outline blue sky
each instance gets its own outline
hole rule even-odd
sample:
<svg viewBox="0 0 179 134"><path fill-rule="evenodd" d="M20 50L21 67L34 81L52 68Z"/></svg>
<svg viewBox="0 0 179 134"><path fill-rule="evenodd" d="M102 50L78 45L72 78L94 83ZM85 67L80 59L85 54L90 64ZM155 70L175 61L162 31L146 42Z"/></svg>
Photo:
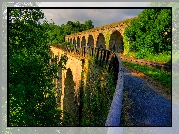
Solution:
<svg viewBox="0 0 179 134"><path fill-rule="evenodd" d="M101 26L115 22L117 22L125 19L134 17L141 13L142 9L42 9L48 21L51 19L55 22L56 25L66 24L68 20L69 21L74 21L72 22L80 21L80 23L84 23L87 20L92 20L94 26L96 27ZM41 7L146 7L148 3L149 2L42 2L38 4Z"/></svg>

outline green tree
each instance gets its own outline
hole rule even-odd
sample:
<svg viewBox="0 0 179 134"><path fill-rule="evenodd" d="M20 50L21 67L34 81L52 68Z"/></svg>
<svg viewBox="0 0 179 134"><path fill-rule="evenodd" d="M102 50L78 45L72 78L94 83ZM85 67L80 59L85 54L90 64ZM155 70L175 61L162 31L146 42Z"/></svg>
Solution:
<svg viewBox="0 0 179 134"><path fill-rule="evenodd" d="M56 63L56 58L52 59L51 58L49 45L47 43L48 39L48 35L46 33L46 27L48 27L48 23L43 23L47 26L42 26L39 21L39 20L44 18L44 14L42 13L40 9L21 9L9 9L8 13L9 15L9 78L9 125L12 126L60 126L60 115L61 111L57 110L57 105L53 90L55 85L52 83L52 79L58 78L56 75L58 68L58 64L51 64L48 62ZM63 60L66 61L67 59Z"/></svg>
<svg viewBox="0 0 179 134"><path fill-rule="evenodd" d="M172 7L172 29L173 27L172 32L172 49L173 53L178 53L179 51L179 44L178 46L179 40L178 36L179 34L179 25L178 21L179 17L179 12L178 7L179 9L179 3L177 2L151 2L147 5L150 7Z"/></svg>
<svg viewBox="0 0 179 134"><path fill-rule="evenodd" d="M130 51L135 51L139 57L139 58L143 58L147 53L151 53L156 54L164 52L171 52L171 23L172 25L171 18L171 9L164 9L160 8L158 9L144 9L141 14L138 15L138 18L135 19L131 21L131 23L129 27L125 29L124 36L126 36L129 42L130 46Z"/></svg>
<svg viewBox="0 0 179 134"><path fill-rule="evenodd" d="M94 28L94 25L91 24L94 23L90 20L86 20L88 21L85 21L86 30Z"/></svg>
<svg viewBox="0 0 179 134"><path fill-rule="evenodd" d="M75 22L69 21L65 24L63 24L60 26L56 25L53 21L49 25L43 24L41 25L47 29L46 33L47 33L49 37L48 39L48 43L51 44L62 44L65 40L65 36L68 35L73 34L75 33L84 31L95 27L92 25L92 21L90 20L86 21L85 20L85 24L81 24L79 21Z"/></svg>

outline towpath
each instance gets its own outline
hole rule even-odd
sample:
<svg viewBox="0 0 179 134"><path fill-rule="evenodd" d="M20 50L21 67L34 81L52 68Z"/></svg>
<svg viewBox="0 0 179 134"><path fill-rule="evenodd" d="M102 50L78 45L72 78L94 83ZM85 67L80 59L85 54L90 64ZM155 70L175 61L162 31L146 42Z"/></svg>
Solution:
<svg viewBox="0 0 179 134"><path fill-rule="evenodd" d="M131 68L124 66L124 81L123 100L123 104L121 116L121 122L120 126L171 126L172 121L171 116L171 96L167 95L162 92L164 90L169 90L164 87L163 87L156 82L151 79L143 74L144 73L137 72Z"/></svg>

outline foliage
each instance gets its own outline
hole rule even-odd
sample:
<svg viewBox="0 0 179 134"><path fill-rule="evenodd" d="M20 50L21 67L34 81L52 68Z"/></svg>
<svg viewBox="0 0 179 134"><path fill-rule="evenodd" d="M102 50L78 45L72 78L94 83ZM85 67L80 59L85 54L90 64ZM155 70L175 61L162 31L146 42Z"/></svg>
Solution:
<svg viewBox="0 0 179 134"><path fill-rule="evenodd" d="M175 55L171 57L177 59L179 60L179 37L178 39L179 31L179 25L178 21L179 17L179 12L178 7L179 9L179 3L177 2L152 2L147 5L150 7L161 7L159 6L166 7L172 7L172 54L173 54ZM176 59L175 61L177 61Z"/></svg>
<svg viewBox="0 0 179 134"><path fill-rule="evenodd" d="M83 95L81 99L83 103L82 116L81 122L80 126L104 126L107 119L107 115L108 115L113 96L115 89L114 79L113 75L108 72L105 68L101 67L96 63L96 59L94 58L88 58L89 60L88 72L83 71L83 76L87 78L86 87L85 87Z"/></svg>
<svg viewBox="0 0 179 134"><path fill-rule="evenodd" d="M75 46L69 42L63 42L62 45L72 47Z"/></svg>
<svg viewBox="0 0 179 134"><path fill-rule="evenodd" d="M57 105L54 93L52 90L54 88L54 84L52 83L52 79L57 79L57 72L59 67L63 68L65 63L67 59L64 56L61 60L59 65L57 62L57 58L51 58L49 45L47 45L48 37L45 26L48 27L48 23L46 22L43 23L44 27L40 24L39 19L44 19L44 14L38 9L26 8L21 9L9 9L9 72L9 125L12 126L60 126L60 115L61 111L57 110Z"/></svg>
<svg viewBox="0 0 179 134"><path fill-rule="evenodd" d="M106 38L105 36L106 42L106 49L109 49L109 45L110 35L108 30L106 33Z"/></svg>
<svg viewBox="0 0 179 134"><path fill-rule="evenodd" d="M171 52L171 23L172 25L171 18L171 9L163 9L157 8L159 9L144 9L141 14L138 15L138 18L135 19L131 21L130 26L126 28L124 34L127 38L129 42L130 46L129 51L133 51L137 53L137 58L143 58L145 57L147 53L151 53L156 54L164 52Z"/></svg>
<svg viewBox="0 0 179 134"><path fill-rule="evenodd" d="M164 52L165 53L153 54L145 54L147 55L143 58L146 60L149 60L155 62L162 62L171 64L171 55L168 55L168 54ZM128 53L124 56L127 57L138 57L136 56L137 54L138 53L131 52Z"/></svg>
<svg viewBox="0 0 179 134"><path fill-rule="evenodd" d="M123 64L128 66L132 67L137 70L144 73L145 74L151 77L162 84L163 85L167 87L167 88L171 88L171 72L164 71L153 67L152 68L145 65L145 66L140 65L131 63L129 62L123 62ZM167 94L169 94L172 92L168 91L167 90Z"/></svg>
<svg viewBox="0 0 179 134"><path fill-rule="evenodd" d="M128 54L129 52L130 45L129 44L128 39L125 35L123 38L124 48L124 55Z"/></svg>
<svg viewBox="0 0 179 134"><path fill-rule="evenodd" d="M84 25L83 23L82 25L79 21L75 22L69 21L65 24L63 24L60 26L56 25L53 21L54 20L50 20L53 22L49 23L49 25L43 24L41 25L47 29L46 34L47 32L49 37L48 39L48 43L51 44L60 44L64 42L65 40L65 36L68 35L79 32L84 31L89 29L94 28L94 25L91 24L94 23L90 20L85 21Z"/></svg>

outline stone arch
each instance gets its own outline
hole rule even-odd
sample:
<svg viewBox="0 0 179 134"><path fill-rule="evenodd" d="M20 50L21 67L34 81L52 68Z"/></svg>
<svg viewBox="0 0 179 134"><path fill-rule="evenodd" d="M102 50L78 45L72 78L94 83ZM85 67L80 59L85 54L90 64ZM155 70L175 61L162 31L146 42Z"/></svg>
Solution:
<svg viewBox="0 0 179 134"><path fill-rule="evenodd" d="M75 116L76 111L75 113L75 110L74 99L75 93L74 95L75 91L74 86L75 86L75 82L73 81L73 77L72 72L70 68L68 68L66 73L66 77L64 83L64 93L63 108L64 112L70 113L71 115ZM63 118L67 118L65 116L65 113Z"/></svg>
<svg viewBox="0 0 179 134"><path fill-rule="evenodd" d="M85 36L82 37L81 46L86 46L86 41Z"/></svg>
<svg viewBox="0 0 179 134"><path fill-rule="evenodd" d="M106 49L105 43L106 44L104 35L101 33L100 32L97 38L97 40L96 47Z"/></svg>
<svg viewBox="0 0 179 134"><path fill-rule="evenodd" d="M93 47L94 47L94 39L92 35L89 35L88 40L88 46Z"/></svg>
<svg viewBox="0 0 179 134"><path fill-rule="evenodd" d="M122 53L124 51L123 44L123 38L120 32L116 30L113 32L112 33L110 37L109 44L109 49L115 52Z"/></svg>
<svg viewBox="0 0 179 134"><path fill-rule="evenodd" d="M80 37L78 35L77 40L77 47L81 48L79 47L81 47L80 42Z"/></svg>

